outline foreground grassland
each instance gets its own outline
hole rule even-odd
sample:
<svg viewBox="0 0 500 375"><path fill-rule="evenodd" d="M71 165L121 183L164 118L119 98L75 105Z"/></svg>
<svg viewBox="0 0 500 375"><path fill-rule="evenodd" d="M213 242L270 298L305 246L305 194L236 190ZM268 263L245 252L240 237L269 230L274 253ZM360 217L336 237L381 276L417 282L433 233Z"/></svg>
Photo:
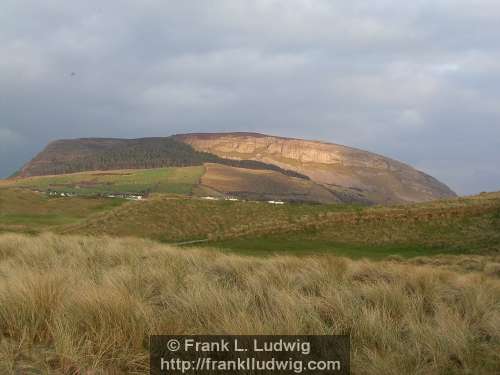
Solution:
<svg viewBox="0 0 500 375"><path fill-rule="evenodd" d="M148 372L148 334L350 334L352 339L353 374L495 374L500 372L500 257L480 257L440 258L436 265L425 264L433 259L421 259L412 264L403 261L379 262L356 261L330 256L253 258L199 250L179 249L145 240L76 237L47 235L36 237L9 234L0 236L0 373L79 374L83 373L144 374ZM483 266L465 274L460 267L468 262Z"/></svg>
<svg viewBox="0 0 500 375"><path fill-rule="evenodd" d="M86 172L62 175L33 177L20 179L15 179L4 181L4 186L33 189L41 191L53 190L60 192L71 192L80 195L94 195L102 193L124 192L135 193L148 191L162 193L190 194L193 188L199 181L204 172L204 166L196 166L194 167L175 167L139 170L127 170L92 172Z"/></svg>

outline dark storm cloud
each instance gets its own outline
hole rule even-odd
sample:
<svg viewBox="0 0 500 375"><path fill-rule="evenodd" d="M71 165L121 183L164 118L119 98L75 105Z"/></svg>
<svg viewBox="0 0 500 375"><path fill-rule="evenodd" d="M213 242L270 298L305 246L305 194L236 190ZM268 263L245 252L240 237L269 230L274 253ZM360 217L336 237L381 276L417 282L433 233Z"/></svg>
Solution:
<svg viewBox="0 0 500 375"><path fill-rule="evenodd" d="M5 176L20 166L51 139L90 136L141 137L195 131L252 131L325 140L367 149L407 162L438 177L462 194L500 189L500 170L496 165L500 157L500 50L498 44L500 5L497 1L341 1L322 0L128 1L87 2L6 0L0 6L0 174Z"/></svg>

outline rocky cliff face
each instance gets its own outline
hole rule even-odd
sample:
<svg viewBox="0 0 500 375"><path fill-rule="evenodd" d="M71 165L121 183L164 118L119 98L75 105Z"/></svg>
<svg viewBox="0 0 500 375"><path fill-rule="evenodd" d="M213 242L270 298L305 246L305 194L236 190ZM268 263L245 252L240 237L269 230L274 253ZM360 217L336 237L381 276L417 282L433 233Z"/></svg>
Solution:
<svg viewBox="0 0 500 375"><path fill-rule="evenodd" d="M374 203L386 203L419 202L452 197L456 194L446 186L432 177L405 164L373 153L335 144L246 133L227 133L223 134L187 134L174 136L176 139L189 144L199 151L209 152L224 158L240 160L254 160L277 165L284 169L292 170L305 175L334 191L341 191L356 195Z"/></svg>

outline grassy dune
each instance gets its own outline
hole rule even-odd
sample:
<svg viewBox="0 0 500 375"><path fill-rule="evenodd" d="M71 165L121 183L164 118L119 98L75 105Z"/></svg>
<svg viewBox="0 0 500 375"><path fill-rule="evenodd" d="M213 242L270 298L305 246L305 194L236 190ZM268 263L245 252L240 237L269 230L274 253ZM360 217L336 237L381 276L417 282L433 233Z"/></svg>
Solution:
<svg viewBox="0 0 500 375"><path fill-rule="evenodd" d="M391 255L401 255L407 257L441 254L485 254L500 252L500 197L496 194L486 194L474 197L403 206L373 207L334 204L326 205L302 204L289 204L277 206L261 202L247 202L209 201L172 194L153 194L149 199L139 202L88 197L52 198L23 189L0 188L0 232L12 232L38 233L48 230L61 234L127 236L141 237L168 243L174 243L197 240L208 241L210 246L252 255L329 253L356 258L381 258Z"/></svg>
<svg viewBox="0 0 500 375"><path fill-rule="evenodd" d="M354 206L334 205L312 205L304 204L276 206L261 202L245 202L213 201L160 195L156 195L145 201L141 202L132 202L114 210L91 217L83 223L60 229L65 233L120 236L127 235L142 237L168 242L187 241L189 240L236 236L252 229L257 229L266 224L271 225L286 225L297 218L313 216L321 213L354 210Z"/></svg>
<svg viewBox="0 0 500 375"><path fill-rule="evenodd" d="M208 239L213 246L250 254L290 253L303 254L318 252L328 252L353 257L367 257L378 258L393 254L408 256L447 253L487 253L500 251L500 200L495 196L487 196L480 198L457 199L423 204L391 207L364 207L345 205L324 205L290 204L277 207L266 203L244 202L214 202L191 199L174 199L163 196L157 196L145 202L134 202L102 214L93 216L81 223L63 228L64 233L120 236L129 235L171 242Z"/></svg>
<svg viewBox="0 0 500 375"><path fill-rule="evenodd" d="M355 261L330 256L301 258L289 257L257 258L228 255L211 251L178 249L145 240L76 237L45 235L35 238L11 234L0 236L0 373L29 373L36 368L40 373L65 374L90 373L122 374L147 374L147 340L149 334L329 334L350 333L352 338L353 374L492 374L500 372L500 302L499 257L488 258L482 268L468 273L446 269L443 265L424 264L430 260L420 259L421 266L401 261L381 262ZM453 268L468 258L462 257L460 261L448 261Z"/></svg>

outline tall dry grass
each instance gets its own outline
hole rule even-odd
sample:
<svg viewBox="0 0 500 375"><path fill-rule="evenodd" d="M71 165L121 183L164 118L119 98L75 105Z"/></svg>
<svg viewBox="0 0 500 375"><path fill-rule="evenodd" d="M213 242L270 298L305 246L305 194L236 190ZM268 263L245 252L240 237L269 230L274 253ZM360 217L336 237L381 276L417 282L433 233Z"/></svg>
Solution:
<svg viewBox="0 0 500 375"><path fill-rule="evenodd" d="M263 259L239 257L205 250L182 250L143 240L77 237L2 235L0 239L0 373L38 373L68 374L91 373L96 374L147 373L148 354L147 350L148 334L352 334L353 374L500 374L500 282L493 271L490 275L474 273L463 274L427 265L412 265L394 261L384 262L353 261L329 256L305 258L281 257Z"/></svg>

